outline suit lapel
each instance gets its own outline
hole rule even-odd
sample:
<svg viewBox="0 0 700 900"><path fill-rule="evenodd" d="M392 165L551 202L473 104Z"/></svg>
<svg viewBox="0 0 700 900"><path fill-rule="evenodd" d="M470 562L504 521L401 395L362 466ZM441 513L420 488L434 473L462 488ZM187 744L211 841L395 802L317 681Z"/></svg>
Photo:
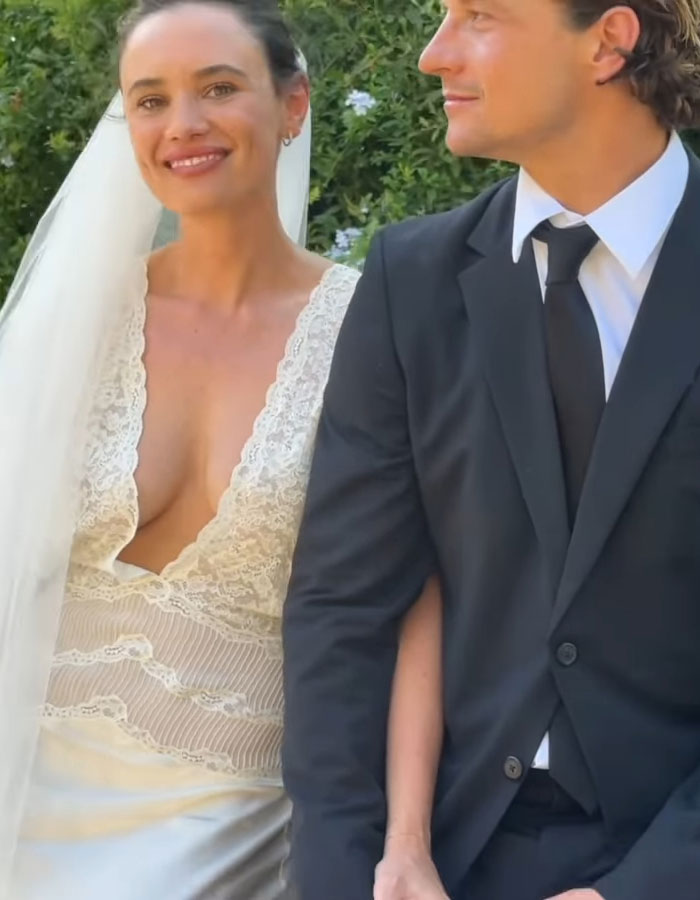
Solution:
<svg viewBox="0 0 700 900"><path fill-rule="evenodd" d="M519 263L513 264L511 250L515 189L514 180L500 190L467 240L475 256L470 265L459 274L459 281L478 353L483 356L485 372L530 515L548 564L553 587L558 584L569 540L564 484L558 437L546 366L541 293L531 243L527 241Z"/></svg>
<svg viewBox="0 0 700 900"><path fill-rule="evenodd" d="M700 228L700 164L692 155L689 179L684 197L670 228L635 323L606 407L592 454L553 615L552 629L556 627L597 558L634 488L656 443L687 388L693 381L700 366L700 252L697 235Z"/></svg>

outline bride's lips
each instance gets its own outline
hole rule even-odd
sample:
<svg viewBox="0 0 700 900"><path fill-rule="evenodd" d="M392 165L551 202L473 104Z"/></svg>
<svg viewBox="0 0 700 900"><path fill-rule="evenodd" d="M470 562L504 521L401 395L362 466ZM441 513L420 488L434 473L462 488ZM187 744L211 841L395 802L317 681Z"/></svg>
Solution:
<svg viewBox="0 0 700 900"><path fill-rule="evenodd" d="M222 161L230 155L230 151L222 148L210 147L197 147L187 151L169 155L163 160L164 164L172 174L180 177L189 178L208 173L220 165Z"/></svg>

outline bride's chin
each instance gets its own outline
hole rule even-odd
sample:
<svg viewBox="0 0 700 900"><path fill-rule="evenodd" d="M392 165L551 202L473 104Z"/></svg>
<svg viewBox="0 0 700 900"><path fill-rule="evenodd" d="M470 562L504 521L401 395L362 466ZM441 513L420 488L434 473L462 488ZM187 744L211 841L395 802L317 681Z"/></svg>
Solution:
<svg viewBox="0 0 700 900"><path fill-rule="evenodd" d="M167 197L159 197L163 206L179 217L193 217L210 216L214 214L219 214L231 210L231 202L222 196L205 192L201 192L196 196L191 193L189 197L183 197L181 193L176 197L171 191Z"/></svg>

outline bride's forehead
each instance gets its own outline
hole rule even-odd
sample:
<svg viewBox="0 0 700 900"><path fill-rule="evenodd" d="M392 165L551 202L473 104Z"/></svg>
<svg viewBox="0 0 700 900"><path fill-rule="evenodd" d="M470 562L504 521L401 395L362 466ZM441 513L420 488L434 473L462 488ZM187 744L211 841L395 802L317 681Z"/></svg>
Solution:
<svg viewBox="0 0 700 900"><path fill-rule="evenodd" d="M152 55L184 58L208 56L215 52L219 57L223 54L251 57L251 61L263 54L263 48L254 31L234 10L216 5L183 3L149 15L137 24L128 38L123 50L122 59Z"/></svg>
<svg viewBox="0 0 700 900"><path fill-rule="evenodd" d="M160 77L198 71L216 65L230 65L253 75L260 69L265 69L267 65L264 49L254 32L236 13L228 9L199 4L184 4L149 16L137 25L127 40L122 53L120 69L123 80L143 77L145 70Z"/></svg>

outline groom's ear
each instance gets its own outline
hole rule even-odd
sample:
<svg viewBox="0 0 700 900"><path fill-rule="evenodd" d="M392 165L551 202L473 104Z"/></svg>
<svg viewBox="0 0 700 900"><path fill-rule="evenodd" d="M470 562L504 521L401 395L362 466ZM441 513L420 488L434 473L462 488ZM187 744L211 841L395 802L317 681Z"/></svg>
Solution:
<svg viewBox="0 0 700 900"><path fill-rule="evenodd" d="M607 10L591 28L593 41L593 55L592 60L597 84L602 85L614 79L624 67L628 57L634 50L641 36L641 25L637 14L630 6L616 6Z"/></svg>
<svg viewBox="0 0 700 900"><path fill-rule="evenodd" d="M285 136L290 135L295 137L300 133L309 110L310 100L310 86L308 78L305 73L298 73L289 85L285 86L284 93L286 128Z"/></svg>

